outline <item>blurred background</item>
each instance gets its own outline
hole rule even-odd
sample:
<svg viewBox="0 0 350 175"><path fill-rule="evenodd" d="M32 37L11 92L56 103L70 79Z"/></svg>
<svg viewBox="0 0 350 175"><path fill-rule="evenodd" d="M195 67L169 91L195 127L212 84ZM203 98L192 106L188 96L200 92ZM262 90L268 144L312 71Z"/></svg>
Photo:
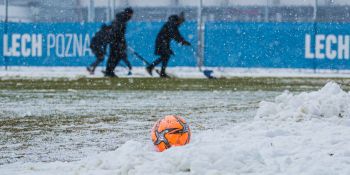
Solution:
<svg viewBox="0 0 350 175"><path fill-rule="evenodd" d="M188 20L197 20L198 12L198 8L202 6L202 16L205 21L243 21L250 22L254 21L259 22L306 22L315 20L329 22L346 22L350 21L350 0L249 0L201 0L194 1L182 0L89 0L0 0L0 20L4 22L6 14L6 9L5 4L8 3L8 20L15 22L97 22L110 21L116 12L127 6L131 6L135 8L135 15L133 20L138 21L164 21L169 14L185 10Z"/></svg>
<svg viewBox="0 0 350 175"><path fill-rule="evenodd" d="M184 48L173 46L176 54L170 63L170 66L193 66L255 68L303 68L315 70L320 69L350 69L350 37L347 32L350 27L350 0L202 0L46 0L0 0L0 18L4 33L9 35L9 41L4 39L0 46L4 46L0 53L7 51L0 61L0 65L11 66L84 66L96 58L89 52L88 43L77 46L69 45L69 38L64 39L63 34L87 35L86 42L97 31L102 22L108 23L112 21L116 13L129 6L133 7L135 12L128 29L127 36L129 45L150 61L154 58L153 49L154 41L162 23L166 21L169 15L185 12L187 22L181 28L181 33L193 44L194 48ZM16 40L16 33L25 34L41 34L44 38L40 46L43 56L30 55L31 57L26 58L17 46ZM130 54L132 64L136 66L142 66L141 62ZM52 33L56 39L51 45L46 42L51 40L47 36ZM81 48L86 47L84 54L75 55L82 52L73 48ZM29 43L22 46L23 50L33 45ZM70 59L59 59L62 57Z"/></svg>

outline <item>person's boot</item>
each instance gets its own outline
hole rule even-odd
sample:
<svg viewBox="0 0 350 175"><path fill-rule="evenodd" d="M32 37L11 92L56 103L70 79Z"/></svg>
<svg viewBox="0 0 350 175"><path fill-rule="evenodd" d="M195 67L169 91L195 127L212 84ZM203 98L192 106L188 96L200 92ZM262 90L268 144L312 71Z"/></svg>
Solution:
<svg viewBox="0 0 350 175"><path fill-rule="evenodd" d="M170 76L169 76L164 72L166 71L161 71L160 73L160 77L163 78L170 78Z"/></svg>
<svg viewBox="0 0 350 175"><path fill-rule="evenodd" d="M160 77L163 78L172 78L167 74L161 74Z"/></svg>
<svg viewBox="0 0 350 175"><path fill-rule="evenodd" d="M94 69L90 67L86 67L86 70L92 75L94 75Z"/></svg>
<svg viewBox="0 0 350 175"><path fill-rule="evenodd" d="M146 68L146 72L147 71L149 75L153 76L152 71L153 71L153 67L151 66L147 66Z"/></svg>
<svg viewBox="0 0 350 175"><path fill-rule="evenodd" d="M118 76L113 72L107 72L106 70L105 75L105 77L118 78Z"/></svg>

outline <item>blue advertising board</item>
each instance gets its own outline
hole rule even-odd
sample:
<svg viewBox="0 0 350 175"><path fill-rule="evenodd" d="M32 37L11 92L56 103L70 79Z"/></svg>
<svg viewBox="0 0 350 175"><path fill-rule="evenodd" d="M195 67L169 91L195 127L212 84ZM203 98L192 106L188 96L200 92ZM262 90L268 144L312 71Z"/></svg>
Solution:
<svg viewBox="0 0 350 175"><path fill-rule="evenodd" d="M27 66L88 66L95 58L89 47L91 39L96 31L100 28L101 24L97 23L88 23L84 24L76 23L39 23L35 24L19 23L8 23L8 31L5 35L3 22L0 28L1 49L0 54L1 55L0 66L6 65ZM157 23L135 22L128 25L126 38L128 45L142 55L149 61L156 59L154 52L154 47L156 36L163 23ZM191 49L178 46L176 43L172 43L175 54L169 62L169 66L196 66L196 59L192 53ZM186 23L181 28L181 32L186 39L195 44L197 35L195 35L196 27L196 23ZM129 52L129 59L134 66L140 66L144 64Z"/></svg>
<svg viewBox="0 0 350 175"><path fill-rule="evenodd" d="M205 66L222 67L272 68L299 68L322 69L350 69L350 37L349 32L350 24L342 23L252 23L227 22L206 22L205 29L204 62ZM4 23L0 23L0 56L0 66L8 65L39 66L86 66L95 59L89 47L91 38L100 27L101 23L9 23L7 35L4 31ZM127 43L149 61L155 60L154 45L156 36L163 24L162 22L129 22L127 30ZM175 54L169 62L169 66L196 66L196 59L190 47L182 47L173 42L172 44ZM187 22L179 29L183 36L196 47L197 40L197 26L195 22ZM142 62L129 53L129 58L134 66L143 66Z"/></svg>
<svg viewBox="0 0 350 175"><path fill-rule="evenodd" d="M350 24L332 23L236 23L224 23L207 23L205 33L206 38L205 49L205 65L210 66L239 67L246 67L250 68L254 67L265 68L299 68L322 69L350 69L349 51L350 47L349 42L349 34Z"/></svg>

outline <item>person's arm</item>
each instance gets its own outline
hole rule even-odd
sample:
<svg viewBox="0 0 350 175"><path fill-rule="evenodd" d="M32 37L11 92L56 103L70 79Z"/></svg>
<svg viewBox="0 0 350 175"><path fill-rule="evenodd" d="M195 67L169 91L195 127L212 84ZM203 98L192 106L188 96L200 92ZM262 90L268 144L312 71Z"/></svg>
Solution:
<svg viewBox="0 0 350 175"><path fill-rule="evenodd" d="M183 38L179 31L177 27L175 27L169 32L172 34L172 38L177 42L182 44L183 45L187 45L187 46L191 45L190 43Z"/></svg>

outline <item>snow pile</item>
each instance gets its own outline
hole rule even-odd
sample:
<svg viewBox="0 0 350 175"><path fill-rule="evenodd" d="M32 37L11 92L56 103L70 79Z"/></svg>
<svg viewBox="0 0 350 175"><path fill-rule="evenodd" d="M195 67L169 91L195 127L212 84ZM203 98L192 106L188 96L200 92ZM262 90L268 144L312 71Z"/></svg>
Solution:
<svg viewBox="0 0 350 175"><path fill-rule="evenodd" d="M181 147L175 147L161 153L154 152L153 148L151 143L142 143L135 141L129 141L113 152L108 152L88 157L80 161L65 163L61 162L43 163L11 164L0 167L2 174L31 174L35 175L58 174L97 174L101 175L114 174L193 174L197 175L210 174L247 174L251 175L274 174L327 174L331 175L350 174L350 124L348 107L349 102L349 94L341 90L337 84L330 83L317 92L303 93L296 95L285 93L277 97L274 103L262 102L254 120L233 124L229 127L218 130L209 130L193 136L192 142L188 145Z"/></svg>
<svg viewBox="0 0 350 175"><path fill-rule="evenodd" d="M275 98L275 102L266 102L264 101L260 103L260 107L257 112L256 118L267 120L293 120L297 121L304 120L309 120L312 118L345 118L350 118L350 94L342 90L338 84L330 82L324 86L321 90L309 93L305 92L295 95L289 92L285 92L281 95Z"/></svg>

